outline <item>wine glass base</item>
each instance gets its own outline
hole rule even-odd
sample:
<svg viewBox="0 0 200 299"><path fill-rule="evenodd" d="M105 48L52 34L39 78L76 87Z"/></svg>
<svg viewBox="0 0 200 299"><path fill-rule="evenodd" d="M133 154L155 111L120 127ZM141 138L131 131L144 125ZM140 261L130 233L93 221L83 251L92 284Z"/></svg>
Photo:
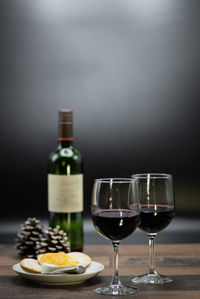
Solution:
<svg viewBox="0 0 200 299"><path fill-rule="evenodd" d="M134 278L131 280L133 283L140 284L154 284L158 285L168 283L173 281L173 279L169 277L163 275L157 274L152 274L146 273L148 274L138 276Z"/></svg>
<svg viewBox="0 0 200 299"><path fill-rule="evenodd" d="M126 286L119 284L121 285L110 285L102 287L99 287L93 291L99 294L106 295L112 295L110 296L117 295L122 295L131 294L135 293L139 291L138 288Z"/></svg>

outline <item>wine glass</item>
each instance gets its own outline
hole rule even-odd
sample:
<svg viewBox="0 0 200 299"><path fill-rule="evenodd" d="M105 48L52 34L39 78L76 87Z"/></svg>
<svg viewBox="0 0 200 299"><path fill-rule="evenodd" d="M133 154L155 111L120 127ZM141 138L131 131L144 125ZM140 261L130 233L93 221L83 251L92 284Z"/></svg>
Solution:
<svg viewBox="0 0 200 299"><path fill-rule="evenodd" d="M139 199L141 206L141 221L139 227L141 230L148 234L149 238L149 269L147 273L143 275L133 278L132 281L133 283L154 284L160 284L167 283L172 281L172 279L163 275L158 274L155 267L154 262L154 248L155 238L158 232L162 231L168 226L172 219L175 213L175 208L172 175L168 174L152 173L146 174L137 174L132 176L136 181L136 183Z"/></svg>
<svg viewBox="0 0 200 299"><path fill-rule="evenodd" d="M110 240L112 243L114 251L114 259L113 276L110 285L98 288L94 291L99 294L112 295L122 295L134 293L138 291L137 288L122 285L118 277L118 248L121 240L127 237L135 231L140 222L140 206L138 197L136 196L135 181L134 179L118 178L107 178L103 179L96 179L94 183L92 195L91 210L93 223L96 230L103 237Z"/></svg>

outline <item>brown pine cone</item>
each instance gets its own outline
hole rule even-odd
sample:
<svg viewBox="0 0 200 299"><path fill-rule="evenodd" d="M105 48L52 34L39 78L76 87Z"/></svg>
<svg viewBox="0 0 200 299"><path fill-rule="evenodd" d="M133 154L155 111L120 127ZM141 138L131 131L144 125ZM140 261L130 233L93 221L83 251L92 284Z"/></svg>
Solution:
<svg viewBox="0 0 200 299"><path fill-rule="evenodd" d="M45 236L44 236L39 240L36 243L36 249L37 255L42 254L48 252L66 252L66 253L70 252L70 246L67 235L63 230L61 230L59 226L55 226L57 227L55 228L48 227L50 228L46 231L45 232Z"/></svg>
<svg viewBox="0 0 200 299"><path fill-rule="evenodd" d="M37 241L41 240L41 237L42 239L44 233L42 225L41 225L39 220L35 218L28 218L22 226L21 224L21 231L17 234L18 238L16 240L16 248L18 252L18 255L22 258L34 258L37 256L36 253L36 247Z"/></svg>

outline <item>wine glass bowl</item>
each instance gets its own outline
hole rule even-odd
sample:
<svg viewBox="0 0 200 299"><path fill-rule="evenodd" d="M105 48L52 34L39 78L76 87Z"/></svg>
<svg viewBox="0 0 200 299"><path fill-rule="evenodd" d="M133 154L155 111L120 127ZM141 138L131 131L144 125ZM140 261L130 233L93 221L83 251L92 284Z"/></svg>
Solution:
<svg viewBox="0 0 200 299"><path fill-rule="evenodd" d="M149 269L147 273L139 276L132 279L132 282L136 283L151 284L161 284L173 281L172 279L163 275L158 274L155 268L154 261L154 246L156 234L161 231L165 229L170 223L175 213L174 195L173 188L173 182L171 174L150 173L148 174L137 174L132 176L136 181L136 188L138 192L139 199L141 206L141 221L139 227L139 229L148 234L149 238Z"/></svg>
<svg viewBox="0 0 200 299"><path fill-rule="evenodd" d="M113 277L110 285L96 289L95 292L97 293L109 295L123 295L137 292L137 289L133 287L123 286L119 280L118 275L118 248L120 241L133 233L140 223L140 206L138 198L136 195L135 181L134 179L114 178L109 178L107 179L99 179L95 180L92 195L91 211L93 223L96 230L101 236L111 241L114 249L114 262Z"/></svg>

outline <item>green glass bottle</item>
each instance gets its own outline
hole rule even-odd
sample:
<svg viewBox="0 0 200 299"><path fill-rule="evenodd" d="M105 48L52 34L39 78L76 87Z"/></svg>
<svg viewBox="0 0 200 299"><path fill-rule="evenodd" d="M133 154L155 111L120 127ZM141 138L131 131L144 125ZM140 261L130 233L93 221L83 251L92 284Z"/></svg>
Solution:
<svg viewBox="0 0 200 299"><path fill-rule="evenodd" d="M59 111L59 124L58 145L55 151L50 154L48 165L48 208L50 215L49 225L52 227L59 225L63 230L67 232L70 241L71 251L83 251L83 221L82 217L83 207L83 162L81 154L75 149L73 145L72 122L72 110L63 109Z"/></svg>

